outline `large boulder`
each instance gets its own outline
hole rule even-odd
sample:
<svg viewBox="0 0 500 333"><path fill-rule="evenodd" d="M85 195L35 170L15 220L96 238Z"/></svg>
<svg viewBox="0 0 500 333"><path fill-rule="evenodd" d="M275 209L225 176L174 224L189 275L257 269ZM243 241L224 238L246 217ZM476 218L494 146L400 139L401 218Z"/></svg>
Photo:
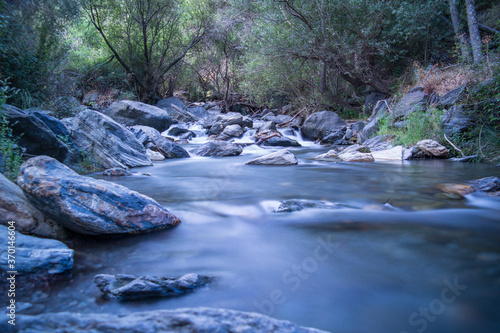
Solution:
<svg viewBox="0 0 500 333"><path fill-rule="evenodd" d="M241 146L233 143L223 141L215 140L206 143L196 150L196 155L205 157L212 156L218 157L233 156L237 156L241 154L243 150L242 150Z"/></svg>
<svg viewBox="0 0 500 333"><path fill-rule="evenodd" d="M139 142L143 144L150 142L154 142L156 140L161 138L162 136L160 132L156 129L152 127L148 126L140 125L135 125L130 127L130 131L135 135Z"/></svg>
<svg viewBox="0 0 500 333"><path fill-rule="evenodd" d="M380 92L376 91L370 91L365 98L364 107L365 112L372 112L374 108L380 100L384 100L387 96L384 94Z"/></svg>
<svg viewBox="0 0 500 333"><path fill-rule="evenodd" d="M473 128L476 122L476 111L474 105L454 105L444 114L441 120L443 129L446 134L451 137L457 134L461 134L467 132Z"/></svg>
<svg viewBox="0 0 500 333"><path fill-rule="evenodd" d="M80 150L85 151L89 154L106 169L117 167L123 168L132 167L148 166L152 164L146 154L145 148L137 139L132 132L109 117L96 111L90 110L85 110L72 119L72 121L66 123L73 140Z"/></svg>
<svg viewBox="0 0 500 333"><path fill-rule="evenodd" d="M214 308L186 308L173 310L159 310L147 312L135 312L124 314L87 313L73 313L69 312L53 313L46 313L34 316L26 315L16 315L16 326L9 325L6 319L0 322L0 329L6 333L45 333L49 332L58 333L68 332L77 333L108 333L115 332L138 333L159 333L163 332L180 333L196 333L200 332L211 333L265 333L269 332L280 333L326 333L326 332L310 328L302 327L287 321L275 319L261 314Z"/></svg>
<svg viewBox="0 0 500 333"><path fill-rule="evenodd" d="M0 225L0 241L2 245L0 248L0 268L6 271L17 271L18 274L59 274L71 269L73 265L73 250L69 249L66 245L59 241L51 239L45 239L24 235L18 232L15 233L15 263L12 268L8 263L8 255L11 254L8 250L10 231L6 226Z"/></svg>
<svg viewBox="0 0 500 333"><path fill-rule="evenodd" d="M351 152L348 152L341 154L338 156L342 161L347 162L374 162L375 160L371 153Z"/></svg>
<svg viewBox="0 0 500 333"><path fill-rule="evenodd" d="M188 152L183 148L179 145L168 140L162 137L154 141L155 147L164 157L168 159L173 158L189 158L190 156Z"/></svg>
<svg viewBox="0 0 500 333"><path fill-rule="evenodd" d="M472 181L472 182L478 189L479 190L483 192L496 192L500 191L500 178L492 176L493 177L487 177L479 179Z"/></svg>
<svg viewBox="0 0 500 333"><path fill-rule="evenodd" d="M427 107L428 101L428 95L424 93L422 88L415 88L406 95L397 103L393 109L393 113L392 114L395 120L396 119L401 117L405 117L416 111L425 111Z"/></svg>
<svg viewBox="0 0 500 333"><path fill-rule="evenodd" d="M65 229L57 223L44 215L39 211L29 202L21 189L16 185L0 174L0 224L7 225L9 221L15 221L16 230L26 234L31 234L47 238L66 239L68 235Z"/></svg>
<svg viewBox="0 0 500 333"><path fill-rule="evenodd" d="M346 122L341 118L334 112L330 111L323 111L314 113L307 118L301 128L303 136L312 140L318 140L323 138L329 134L337 131L342 128L346 127Z"/></svg>
<svg viewBox="0 0 500 333"><path fill-rule="evenodd" d="M149 126L154 128L161 132L166 130L171 126L172 120L166 111L158 107L139 102L126 100L123 100L112 103L103 113L107 115L119 123L126 126L141 125Z"/></svg>
<svg viewBox="0 0 500 333"><path fill-rule="evenodd" d="M402 161L403 159L403 154L405 150L403 146L397 146L390 149L385 150L373 151L371 153L375 161L384 160L398 161Z"/></svg>
<svg viewBox="0 0 500 333"><path fill-rule="evenodd" d="M264 146L269 146L288 147L297 147L301 146L300 143L287 137L282 136L284 137L272 137L263 141L261 145Z"/></svg>
<svg viewBox="0 0 500 333"><path fill-rule="evenodd" d="M298 161L295 156L286 149L284 149L277 152L273 153L257 158L246 163L246 165L277 165L281 166L294 165L298 164Z"/></svg>
<svg viewBox="0 0 500 333"><path fill-rule="evenodd" d="M428 140L422 140L417 143L417 145L420 150L424 155L428 157L439 158L447 158L449 155L449 150L434 140L426 139Z"/></svg>
<svg viewBox="0 0 500 333"><path fill-rule="evenodd" d="M69 149L67 145L57 138L56 134L41 120L35 116L10 105L4 104L1 109L3 114L9 122L14 136L19 138L19 145L25 148L27 153L33 155L47 155L53 157L62 162L69 156Z"/></svg>
<svg viewBox="0 0 500 333"><path fill-rule="evenodd" d="M205 286L212 282L213 278L196 274L186 274L178 278L174 278L151 276L136 276L120 274L116 275L101 274L94 277L94 282L99 289L104 294L104 298L122 301L147 298L152 297L170 297L183 295L193 291L198 288Z"/></svg>
<svg viewBox="0 0 500 333"><path fill-rule="evenodd" d="M227 140L231 138L236 138L240 137L243 133L243 131L240 125L234 124L235 125L230 125L226 126L222 132L218 137L217 139L220 140Z"/></svg>
<svg viewBox="0 0 500 333"><path fill-rule="evenodd" d="M451 107L456 104L466 96L466 91L467 85L463 85L447 93L439 99L438 106L440 106L446 108Z"/></svg>
<svg viewBox="0 0 500 333"><path fill-rule="evenodd" d="M109 235L142 233L160 230L178 225L180 221L166 209L150 198L117 184L80 175L54 159L46 156L39 156L29 160L22 165L17 182L33 205L45 214L49 216L65 227L79 233L91 235Z"/></svg>

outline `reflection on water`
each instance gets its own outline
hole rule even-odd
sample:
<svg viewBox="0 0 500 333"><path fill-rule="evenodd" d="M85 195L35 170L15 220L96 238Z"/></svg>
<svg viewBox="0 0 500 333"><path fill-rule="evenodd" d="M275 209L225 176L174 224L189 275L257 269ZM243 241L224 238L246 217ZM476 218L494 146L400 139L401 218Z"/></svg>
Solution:
<svg viewBox="0 0 500 333"><path fill-rule="evenodd" d="M184 222L178 228L164 232L110 240L89 240L76 245L75 266L72 280L53 289L46 298L36 295L34 302L46 305L45 311L111 312L115 313L202 306L218 307L260 312L308 326L339 332L497 332L500 324L500 199L480 194L469 195L465 200L454 200L442 196L435 186L442 183L464 182L486 176L499 176L500 169L483 165L455 164L444 161L428 161L397 163L350 164L311 160L325 150L312 147L291 149L299 159L299 165L292 167L244 166L245 162L272 150L250 146L240 156L220 159L199 157L161 162L152 167L133 170L136 175L111 180L150 196L167 207ZM189 272L217 276L217 284L183 297L122 303L101 301L91 279L98 273L179 276ZM283 199L321 200L353 207L332 210L308 209L299 212L276 214L272 212ZM382 211L381 206L388 201L400 211ZM143 172L151 173L152 177L142 176Z"/></svg>

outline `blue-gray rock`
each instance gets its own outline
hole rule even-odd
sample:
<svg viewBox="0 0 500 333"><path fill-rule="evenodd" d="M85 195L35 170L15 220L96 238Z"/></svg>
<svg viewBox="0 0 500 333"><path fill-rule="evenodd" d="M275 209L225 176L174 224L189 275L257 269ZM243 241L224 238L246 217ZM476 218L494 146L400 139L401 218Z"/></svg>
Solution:
<svg viewBox="0 0 500 333"><path fill-rule="evenodd" d="M273 165L284 166L295 165L299 163L295 156L286 149L285 149L254 159L244 164L249 165Z"/></svg>
<svg viewBox="0 0 500 333"><path fill-rule="evenodd" d="M162 138L157 139L154 143L156 147L156 150L161 153L164 157L168 159L173 158L189 158L190 156L188 152L183 148L179 145L168 140L162 137Z"/></svg>
<svg viewBox="0 0 500 333"><path fill-rule="evenodd" d="M204 118L208 117L210 114L205 107L201 106L197 106L193 107L188 107L187 109L189 113L201 119Z"/></svg>
<svg viewBox="0 0 500 333"><path fill-rule="evenodd" d="M322 111L314 113L307 118L301 128L301 131L304 136L305 137L312 140L318 140L323 138L329 134L338 131L338 130L346 127L346 122L341 118L334 112L330 111Z"/></svg>
<svg viewBox="0 0 500 333"><path fill-rule="evenodd" d="M279 320L260 314L233 310L210 308L185 308L173 310L159 310L147 312L138 312L122 314L86 313L88 314L66 312L56 313L47 313L34 316L20 315L16 316L16 326L9 325L5 319L0 322L0 329L7 333L68 333L114 333L118 332L131 333L160 333L164 332L179 333L284 333L327 333L316 329L302 327L288 321Z"/></svg>
<svg viewBox="0 0 500 333"><path fill-rule="evenodd" d="M15 267L13 270L8 264L8 245L9 230L6 226L0 225L0 242L3 246L0 247L0 267L6 271L16 271L20 274L59 274L72 269L73 263L73 257L74 251L59 241L51 239L45 239L24 235L19 232L15 232Z"/></svg>
<svg viewBox="0 0 500 333"><path fill-rule="evenodd" d="M335 209L350 208L354 208L349 206L341 204L322 201L306 200L287 200L280 203L279 207L272 212L279 213L300 211L307 208L312 209Z"/></svg>
<svg viewBox="0 0 500 333"><path fill-rule="evenodd" d="M240 137L243 133L242 127L240 125L234 124L235 125L230 125L226 126L222 132L217 138L217 140L227 140L231 138L236 138Z"/></svg>
<svg viewBox="0 0 500 333"><path fill-rule="evenodd" d="M28 154L37 155L47 155L53 157L62 162L65 161L69 154L69 149L67 145L57 138L57 137L45 123L37 117L10 105L4 104L2 107L2 112L3 114L9 122L12 129L13 135L19 139L19 145L25 148Z"/></svg>
<svg viewBox="0 0 500 333"><path fill-rule="evenodd" d="M321 144L332 144L337 141L343 139L346 132L346 127L342 127L331 133L327 135L321 139Z"/></svg>
<svg viewBox="0 0 500 333"><path fill-rule="evenodd" d="M450 107L458 103L461 99L465 97L466 93L466 85L463 85L447 93L439 99L438 106L440 106L446 108Z"/></svg>
<svg viewBox="0 0 500 333"><path fill-rule="evenodd" d="M54 159L46 156L40 156L28 160L21 167L17 182L33 205L39 210L56 221L63 226L78 233L92 235L110 235L143 233L160 230L178 225L180 221L166 209L158 204L155 200L117 184L80 175Z"/></svg>
<svg viewBox="0 0 500 333"><path fill-rule="evenodd" d="M367 122L363 121L359 121L351 125L351 130L355 132L355 133L360 132L362 131L367 124Z"/></svg>
<svg viewBox="0 0 500 333"><path fill-rule="evenodd" d="M241 154L243 150L241 146L233 143L223 141L215 140L206 143L197 149L195 153L199 156L209 157L210 156L216 157L237 156Z"/></svg>
<svg viewBox="0 0 500 333"><path fill-rule="evenodd" d="M406 95L397 103L393 109L392 115L394 119L401 117L405 117L416 111L424 111L427 109L428 99L428 95L423 92L422 90L418 89L414 89Z"/></svg>
<svg viewBox="0 0 500 333"><path fill-rule="evenodd" d="M171 109L172 107L171 105L173 104L178 107L182 109L186 108L185 104L179 98L175 97L170 97L161 100L157 102L156 106L160 108Z"/></svg>
<svg viewBox="0 0 500 333"><path fill-rule="evenodd" d="M475 125L476 121L476 111L474 105L455 105L448 110L443 116L441 120L444 131L447 135L451 137L457 134L461 134L467 132L472 129Z"/></svg>
<svg viewBox="0 0 500 333"><path fill-rule="evenodd" d="M162 137L161 133L153 127L141 125L134 125L129 128L136 137L141 143L145 144L149 142L152 142Z"/></svg>
<svg viewBox="0 0 500 333"><path fill-rule="evenodd" d="M120 168L113 168L103 171L103 175L106 176L130 176L131 174L128 170Z"/></svg>
<svg viewBox="0 0 500 333"><path fill-rule="evenodd" d="M481 191L486 192L495 192L500 191L500 179L499 177L495 177L491 176L493 177L487 177L479 179L472 181L472 184Z"/></svg>
<svg viewBox="0 0 500 333"><path fill-rule="evenodd" d="M0 224L7 225L9 221L15 221L17 230L25 234L35 235L48 238L65 239L69 236L66 230L53 220L45 216L30 203L23 192L20 187L10 181L0 173Z"/></svg>
<svg viewBox="0 0 500 333"><path fill-rule="evenodd" d="M364 108L365 112L372 112L378 101L381 100L385 99L387 96L384 94L377 91L372 91L365 97Z"/></svg>
<svg viewBox="0 0 500 333"><path fill-rule="evenodd" d="M171 136L180 136L186 133L192 132L190 130L183 128L177 127L173 127L168 130L168 135Z"/></svg>
<svg viewBox="0 0 500 333"><path fill-rule="evenodd" d="M174 278L151 276L136 276L120 274L116 275L101 274L94 277L94 282L102 293L104 298L122 301L155 297L171 297L183 295L193 291L198 288L208 285L213 281L213 277L204 276L196 274L186 274L178 278Z"/></svg>
<svg viewBox="0 0 500 333"><path fill-rule="evenodd" d="M378 128L379 118L373 118L363 129L359 135L358 133L358 143L362 144L368 140L374 137L378 131Z"/></svg>
<svg viewBox="0 0 500 333"><path fill-rule="evenodd" d="M297 141L286 137L273 137L263 141L261 145L266 146L296 147L302 146Z"/></svg>
<svg viewBox="0 0 500 333"><path fill-rule="evenodd" d="M276 123L273 121L268 121L263 124L263 125L259 127L258 132L272 131L276 131Z"/></svg>
<svg viewBox="0 0 500 333"><path fill-rule="evenodd" d="M70 131L71 137L79 149L89 154L100 164L106 169L118 167L121 168L147 166L152 165L152 163L147 156L145 148L137 139L132 132L109 117L96 111L88 109L79 113L71 122L66 122L66 125Z"/></svg>
<svg viewBox="0 0 500 333"><path fill-rule="evenodd" d="M119 123L126 126L141 125L149 126L154 128L161 132L166 130L172 125L172 120L166 111L158 107L135 101L123 100L112 103L108 108L102 112L107 115Z"/></svg>

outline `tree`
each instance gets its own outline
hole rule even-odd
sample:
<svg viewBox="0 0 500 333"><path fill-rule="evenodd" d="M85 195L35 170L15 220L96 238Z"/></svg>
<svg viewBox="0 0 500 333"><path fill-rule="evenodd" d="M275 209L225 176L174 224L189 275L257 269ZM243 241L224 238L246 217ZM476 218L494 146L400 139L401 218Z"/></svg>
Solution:
<svg viewBox="0 0 500 333"><path fill-rule="evenodd" d="M454 32L456 37L459 41L462 55L463 59L467 62L471 62L473 56L471 50L470 42L466 30L465 30L461 20L459 11L458 6L458 0L449 0L450 9L450 13L452 21Z"/></svg>
<svg viewBox="0 0 500 333"><path fill-rule="evenodd" d="M475 4L475 0L466 0L466 7L468 23L469 31L471 42L473 54L474 62L476 64L481 62L483 57L481 38L479 30L479 27L476 14Z"/></svg>
<svg viewBox="0 0 500 333"><path fill-rule="evenodd" d="M140 101L151 103L161 95L160 88L167 79L167 73L175 67L185 57L189 50L198 44L202 37L204 29L201 6L191 12L191 19L197 23L190 26L185 26L183 7L181 2L177 0L85 0L84 6L90 21L102 37L113 56L125 70L135 85L136 95ZM201 14L195 18L196 13Z"/></svg>

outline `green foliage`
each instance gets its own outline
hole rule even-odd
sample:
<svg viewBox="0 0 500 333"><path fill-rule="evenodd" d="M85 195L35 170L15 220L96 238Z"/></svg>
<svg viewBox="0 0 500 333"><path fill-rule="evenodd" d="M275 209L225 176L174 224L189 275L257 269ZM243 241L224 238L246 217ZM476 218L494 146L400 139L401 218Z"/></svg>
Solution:
<svg viewBox="0 0 500 333"><path fill-rule="evenodd" d="M12 131L7 120L2 113L2 107L8 97L16 93L17 91L9 87L7 79L3 80L0 80L0 170L5 176L11 180L15 180L17 177L19 169L22 163L22 153L16 139L12 134Z"/></svg>
<svg viewBox="0 0 500 333"><path fill-rule="evenodd" d="M410 114L405 120L403 125L399 127L395 127L394 121L391 116L384 116L380 121L378 135L392 135L395 139L395 144L401 145L408 147L417 143L418 141L426 139L432 139L439 142L443 142L443 132L441 126L441 119L444 111L437 109L431 109L426 112L420 111L416 111Z"/></svg>

